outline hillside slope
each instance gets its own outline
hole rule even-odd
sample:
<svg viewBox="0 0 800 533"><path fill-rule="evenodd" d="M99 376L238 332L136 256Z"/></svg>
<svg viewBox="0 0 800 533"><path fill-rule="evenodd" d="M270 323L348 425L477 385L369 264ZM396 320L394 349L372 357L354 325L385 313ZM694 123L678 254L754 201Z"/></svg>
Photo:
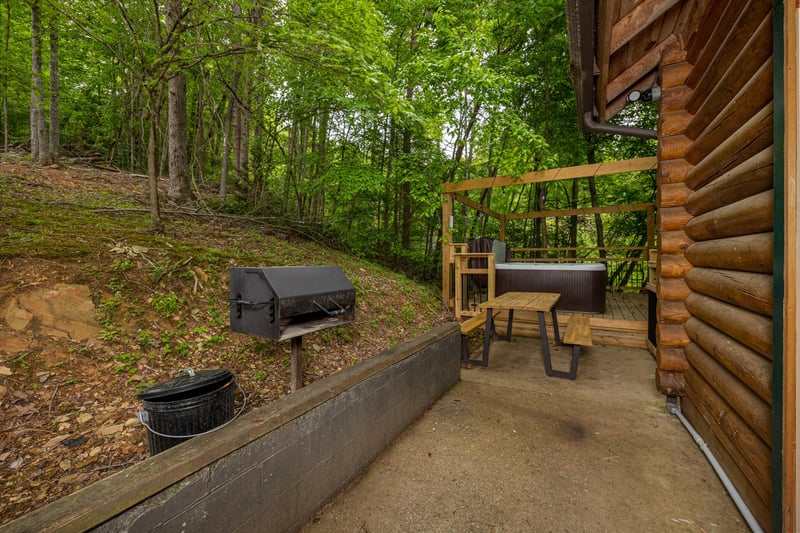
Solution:
<svg viewBox="0 0 800 533"><path fill-rule="evenodd" d="M135 418L141 406L135 395L146 387L173 378L180 369L228 368L246 393L248 410L289 392L289 344L230 332L227 303L229 268L237 266L339 265L356 288L356 323L304 336L305 383L313 382L419 334L448 319L435 292L399 275L348 255L302 239L287 230L239 218L218 216L198 210L177 212L166 206L166 230L160 236L147 233L147 183L141 176L69 166L42 168L6 157L0 161L0 410L0 525L147 457L146 432Z"/></svg>

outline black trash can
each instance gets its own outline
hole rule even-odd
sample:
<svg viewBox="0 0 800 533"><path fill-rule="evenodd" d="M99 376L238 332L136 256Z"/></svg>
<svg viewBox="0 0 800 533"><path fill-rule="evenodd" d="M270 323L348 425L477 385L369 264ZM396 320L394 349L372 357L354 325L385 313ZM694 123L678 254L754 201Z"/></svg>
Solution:
<svg viewBox="0 0 800 533"><path fill-rule="evenodd" d="M152 456L194 436L208 432L232 419L234 415L234 398L235 378L230 371L222 369L212 370L184 371L177 377L146 389L136 396L143 402L144 410L139 412L139 419L147 429L150 452Z"/></svg>

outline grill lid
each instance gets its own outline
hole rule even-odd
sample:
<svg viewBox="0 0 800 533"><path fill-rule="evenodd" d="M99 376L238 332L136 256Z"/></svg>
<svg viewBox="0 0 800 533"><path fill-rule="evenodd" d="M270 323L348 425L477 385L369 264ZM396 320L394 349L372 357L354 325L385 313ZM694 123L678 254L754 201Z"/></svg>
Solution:
<svg viewBox="0 0 800 533"><path fill-rule="evenodd" d="M277 297L282 300L292 298L305 297L337 291L344 291L354 289L339 267L322 266L318 267L289 266L287 267L266 267L261 269L260 273L273 289Z"/></svg>
<svg viewBox="0 0 800 533"><path fill-rule="evenodd" d="M229 370L223 369L202 370L196 371L191 369L181 370L178 376L148 388L137 395L137 399L144 400L169 401L179 396L192 397L196 395L187 393L197 392L203 389L213 388L216 385L220 385L230 379L232 374Z"/></svg>

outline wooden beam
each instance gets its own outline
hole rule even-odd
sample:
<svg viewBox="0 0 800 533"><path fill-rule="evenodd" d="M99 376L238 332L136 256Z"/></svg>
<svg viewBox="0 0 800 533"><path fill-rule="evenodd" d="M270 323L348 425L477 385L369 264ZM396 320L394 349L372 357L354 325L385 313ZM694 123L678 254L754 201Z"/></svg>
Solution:
<svg viewBox="0 0 800 533"><path fill-rule="evenodd" d="M690 288L697 293L704 294L766 316L772 317L773 311L773 276L768 274L753 273L730 270L695 267L686 274L685 279Z"/></svg>
<svg viewBox="0 0 800 533"><path fill-rule="evenodd" d="M503 216L501 214L496 212L474 200L473 200L465 195L459 194L455 194L454 199L459 202L496 219L499 219Z"/></svg>
<svg viewBox="0 0 800 533"><path fill-rule="evenodd" d="M692 292L685 300L686 307L692 315L731 337L765 357L771 360L773 343L772 334L773 323L772 319L711 297Z"/></svg>
<svg viewBox="0 0 800 533"><path fill-rule="evenodd" d="M686 234L695 241L702 241L750 234L770 232L773 230L774 202L774 194L771 189L697 216L688 221L685 227Z"/></svg>
<svg viewBox="0 0 800 533"><path fill-rule="evenodd" d="M674 42L676 38L673 34L669 37L651 49L634 63L608 83L606 96L607 100L612 100L621 95L625 91L650 72L657 68L661 61L663 51Z"/></svg>
<svg viewBox="0 0 800 533"><path fill-rule="evenodd" d="M773 188L773 147L770 146L736 167L690 195L685 201L686 210L696 216L730 204Z"/></svg>
<svg viewBox="0 0 800 533"><path fill-rule="evenodd" d="M796 531L798 527L798 509L800 505L800 494L796 488L800 478L797 444L800 433L800 426L797 422L798 389L797 384L797 353L800 336L798 329L798 295L800 251L798 244L800 237L800 221L797 214L800 201L800 191L798 187L798 175L800 170L798 160L798 99L800 95L798 89L798 62L800 42L798 38L798 20L800 16L800 7L795 2L785 4L783 21L784 61L782 66L784 77L783 97L784 119L783 142L783 167L782 178L784 194L778 201L783 203L784 250L783 293L784 302L783 309L783 383L776 383L775 387L781 387L783 396L783 428L782 493L780 508L784 510L783 527L785 531Z"/></svg>
<svg viewBox="0 0 800 533"><path fill-rule="evenodd" d="M450 245L452 241L452 234L450 225L453 214L453 194L449 193L443 194L442 209L441 241L442 257L442 300L448 307L451 300L452 283L450 266L452 262L450 255L452 251Z"/></svg>
<svg viewBox="0 0 800 533"><path fill-rule="evenodd" d="M712 326L697 318L691 318L685 323L685 328L692 341L700 346L711 356L725 367L767 403L772 405L772 364L768 359Z"/></svg>
<svg viewBox="0 0 800 533"><path fill-rule="evenodd" d="M773 274L773 244L774 238L773 233L766 233L712 240L693 243L686 248L686 255L690 262L695 266L743 271L769 274Z"/></svg>
<svg viewBox="0 0 800 533"><path fill-rule="evenodd" d="M604 0L600 2L598 12L597 45L596 59L599 72L596 87L596 103L599 117L606 117L606 104L607 102L606 93L609 74L610 56L611 56L610 47L613 20L612 9L617 9L618 5L610 5L613 3L617 4L617 0Z"/></svg>
<svg viewBox="0 0 800 533"><path fill-rule="evenodd" d="M696 165L686 176L686 183L690 188L697 190L721 175L731 170L773 144L773 103L769 103L731 136L725 139L719 139L720 144L709 154L700 161L686 160Z"/></svg>
<svg viewBox="0 0 800 533"><path fill-rule="evenodd" d="M583 178L590 177L653 170L657 167L657 158L655 156L628 160L598 163L554 169L527 172L518 177L510 175L467 180L456 183L447 183L442 185L443 192L459 192L497 187Z"/></svg>
<svg viewBox="0 0 800 533"><path fill-rule="evenodd" d="M621 18L618 22L614 24L611 32L610 45L610 51L612 54L629 42L637 35L649 27L666 12L679 2L677 0L647 0L638 4Z"/></svg>
<svg viewBox="0 0 800 533"><path fill-rule="evenodd" d="M692 366L725 401L767 445L771 445L772 438L771 429L771 416L769 404L759 397L697 344L693 343L685 348L687 358Z"/></svg>

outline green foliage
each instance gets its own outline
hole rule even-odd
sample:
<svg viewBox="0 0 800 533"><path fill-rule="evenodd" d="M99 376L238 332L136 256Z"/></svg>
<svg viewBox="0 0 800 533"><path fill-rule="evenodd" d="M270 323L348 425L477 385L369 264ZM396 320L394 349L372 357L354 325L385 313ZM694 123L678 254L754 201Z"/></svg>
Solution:
<svg viewBox="0 0 800 533"><path fill-rule="evenodd" d="M579 129L571 80L563 1L516 2L317 0L251 3L184 3L183 23L168 42L162 4L72 0L49 4L44 23L57 24L60 34L61 140L75 155L100 154L108 163L138 174L146 172L148 133L153 119L156 147L166 146L167 118L162 112L164 80L178 71L186 73L190 172L201 206L210 210L264 219L426 280L439 279L441 183L586 163L590 151L597 160L625 159L654 153L653 141L585 137ZM25 183L0 196L8 222L1 237L0 257L24 253L38 257L76 257L92 252L91 246L60 237L77 227L99 234L121 228L132 242L149 219L145 213L101 215L94 208L123 205L121 200L81 190L78 200L85 209L68 220L47 204L23 212L13 195L35 191ZM12 0L8 27L14 39L7 54L0 54L0 83L9 100L9 128L12 141L29 137L27 109L30 97L30 5ZM502 213L586 205L583 183L579 199L558 184L495 191L477 200ZM652 188L616 180L597 180L601 206L621 197L633 202L652 194ZM484 217L456 217L455 237L459 240L497 231ZM163 258L152 267L153 282L193 276L179 261ZM630 242L641 228L641 219L623 217L609 223L608 237ZM627 107L617 119L647 127L655 123L655 106ZM514 221L508 228L517 245L533 244L543 231L532 223ZM553 244L574 238L569 225L547 223ZM293 264L291 246L283 239L270 264ZM110 266L119 277L137 264L123 258ZM580 220L580 240L590 240L593 220ZM241 161L225 150L233 145L248 149ZM212 260L184 249L176 257ZM242 261L264 260L243 248ZM225 162L227 194L219 195ZM244 138L234 139L243 123L246 127Z"/></svg>
<svg viewBox="0 0 800 533"><path fill-rule="evenodd" d="M155 295L152 299L151 304L155 310L159 312L164 318L170 318L184 305L184 301L173 293Z"/></svg>

